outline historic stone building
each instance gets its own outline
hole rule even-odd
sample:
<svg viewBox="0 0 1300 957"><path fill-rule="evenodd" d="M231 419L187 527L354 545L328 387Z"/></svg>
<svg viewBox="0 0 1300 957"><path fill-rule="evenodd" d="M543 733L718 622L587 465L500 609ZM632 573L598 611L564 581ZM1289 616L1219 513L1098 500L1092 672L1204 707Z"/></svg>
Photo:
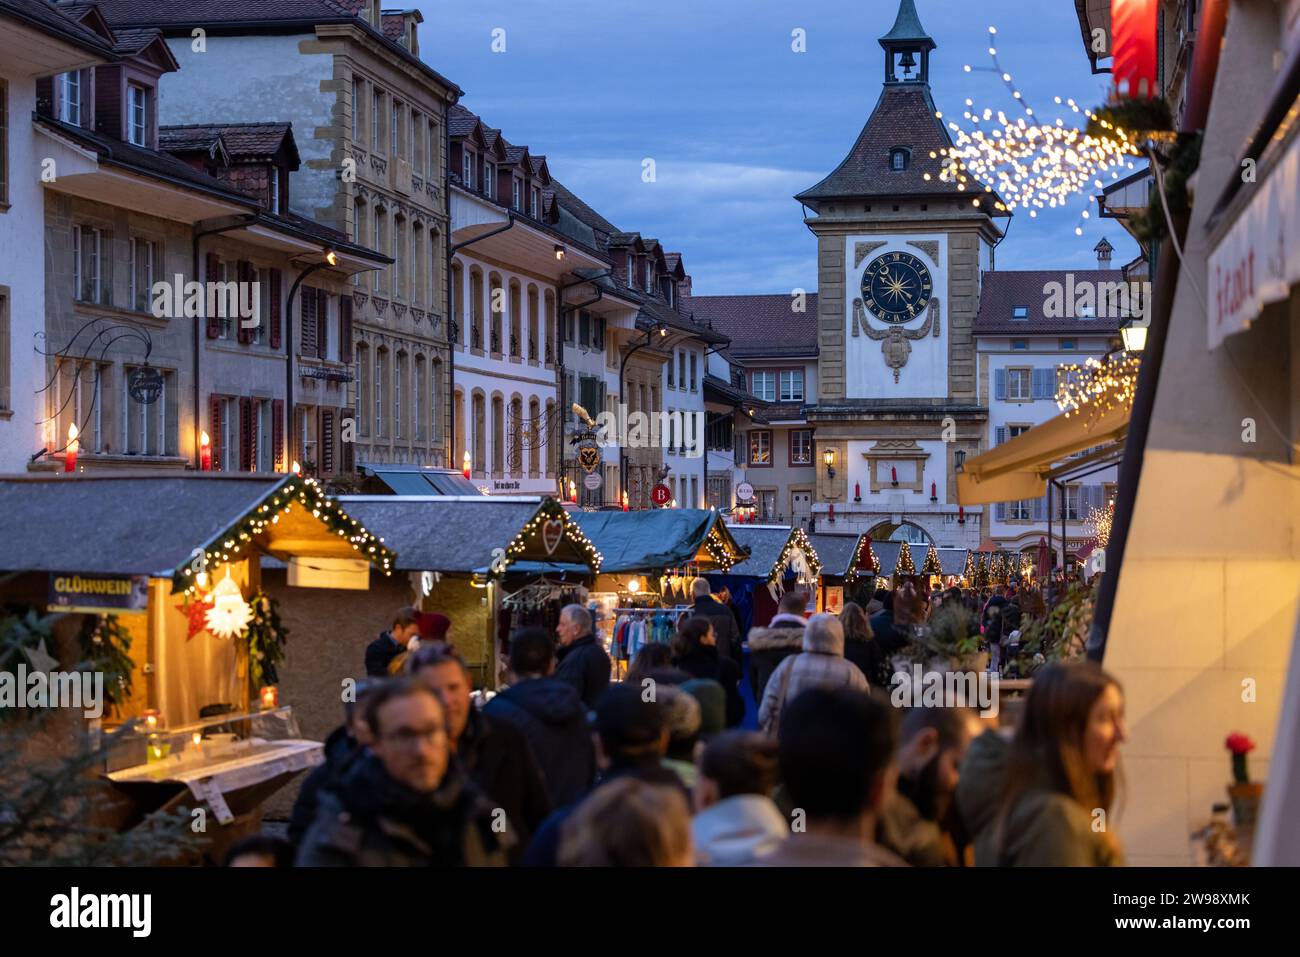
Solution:
<svg viewBox="0 0 1300 957"><path fill-rule="evenodd" d="M818 244L817 318L819 354L816 396L811 396L805 415L816 439L817 486L812 508L817 530L871 531L876 537L904 537L949 546L978 544L980 516L960 514L952 481L955 451L978 452L986 433L987 410L981 403L972 328L979 303L981 270L993 268L994 247L1001 234L995 220L997 197L962 174L953 183L940 178L951 142L929 91L929 60L936 45L921 26L913 0L902 0L894 27L879 40L884 52L884 82L878 103L845 160L822 181L798 195Z"/></svg>

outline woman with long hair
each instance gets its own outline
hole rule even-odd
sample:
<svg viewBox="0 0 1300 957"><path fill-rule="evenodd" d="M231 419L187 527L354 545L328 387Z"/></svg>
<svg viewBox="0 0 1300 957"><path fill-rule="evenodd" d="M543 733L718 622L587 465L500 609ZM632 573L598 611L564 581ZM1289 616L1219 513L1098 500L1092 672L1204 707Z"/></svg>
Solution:
<svg viewBox="0 0 1300 957"><path fill-rule="evenodd" d="M739 686L741 669L731 658L721 656L718 650L713 625L709 617L695 616L690 618L679 627L672 643L672 665L696 678L717 681L726 693L726 727L737 727L742 721L746 710Z"/></svg>
<svg viewBox="0 0 1300 957"><path fill-rule="evenodd" d="M888 689L890 685L890 665L888 656L875 640L869 618L865 610L855 602L846 602L839 617L844 630L844 657L856 665L867 679L872 688Z"/></svg>
<svg viewBox="0 0 1300 957"><path fill-rule="evenodd" d="M958 801L968 825L975 825L976 866L1121 866L1123 853L1114 835L1113 818L1118 787L1120 746L1126 739L1123 691L1116 680L1095 663L1080 661L1047 665L1035 674L1015 735L1009 744L990 731L973 742L960 778ZM981 812L980 796L987 809Z"/></svg>

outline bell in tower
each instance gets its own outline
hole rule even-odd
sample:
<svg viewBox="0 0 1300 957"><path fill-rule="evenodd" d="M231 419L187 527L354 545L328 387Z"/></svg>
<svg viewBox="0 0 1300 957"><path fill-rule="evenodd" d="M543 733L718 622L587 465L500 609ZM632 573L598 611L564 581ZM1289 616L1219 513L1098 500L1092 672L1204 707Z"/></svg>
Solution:
<svg viewBox="0 0 1300 957"><path fill-rule="evenodd" d="M929 53L938 46L921 25L914 0L901 0L899 11L894 25L890 32L878 40L885 52L885 82L889 84L908 83L928 84Z"/></svg>

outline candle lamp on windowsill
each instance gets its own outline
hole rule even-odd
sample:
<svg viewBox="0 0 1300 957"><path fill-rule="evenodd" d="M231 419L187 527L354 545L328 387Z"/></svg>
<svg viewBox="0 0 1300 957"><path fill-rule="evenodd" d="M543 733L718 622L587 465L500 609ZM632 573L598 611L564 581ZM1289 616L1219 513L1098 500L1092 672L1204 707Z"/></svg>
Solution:
<svg viewBox="0 0 1300 957"><path fill-rule="evenodd" d="M260 689L259 696L259 702L262 710L271 710L278 707L278 686L265 686Z"/></svg>

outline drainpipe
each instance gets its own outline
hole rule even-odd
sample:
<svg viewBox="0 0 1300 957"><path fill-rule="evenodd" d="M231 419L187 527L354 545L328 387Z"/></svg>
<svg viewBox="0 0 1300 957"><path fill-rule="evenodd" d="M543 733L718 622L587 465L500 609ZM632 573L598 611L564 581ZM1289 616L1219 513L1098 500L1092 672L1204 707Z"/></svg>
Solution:
<svg viewBox="0 0 1300 957"><path fill-rule="evenodd" d="M196 324L193 339L193 352L194 440L193 467L196 472L201 468L200 451L202 427L201 374L201 338L206 337L206 317L207 298L205 294L204 299L204 318L205 328L201 333ZM192 275L197 283L200 279L200 242L202 238L231 231L242 228L256 221L256 215L248 215L243 220L229 225L196 231L192 238Z"/></svg>

